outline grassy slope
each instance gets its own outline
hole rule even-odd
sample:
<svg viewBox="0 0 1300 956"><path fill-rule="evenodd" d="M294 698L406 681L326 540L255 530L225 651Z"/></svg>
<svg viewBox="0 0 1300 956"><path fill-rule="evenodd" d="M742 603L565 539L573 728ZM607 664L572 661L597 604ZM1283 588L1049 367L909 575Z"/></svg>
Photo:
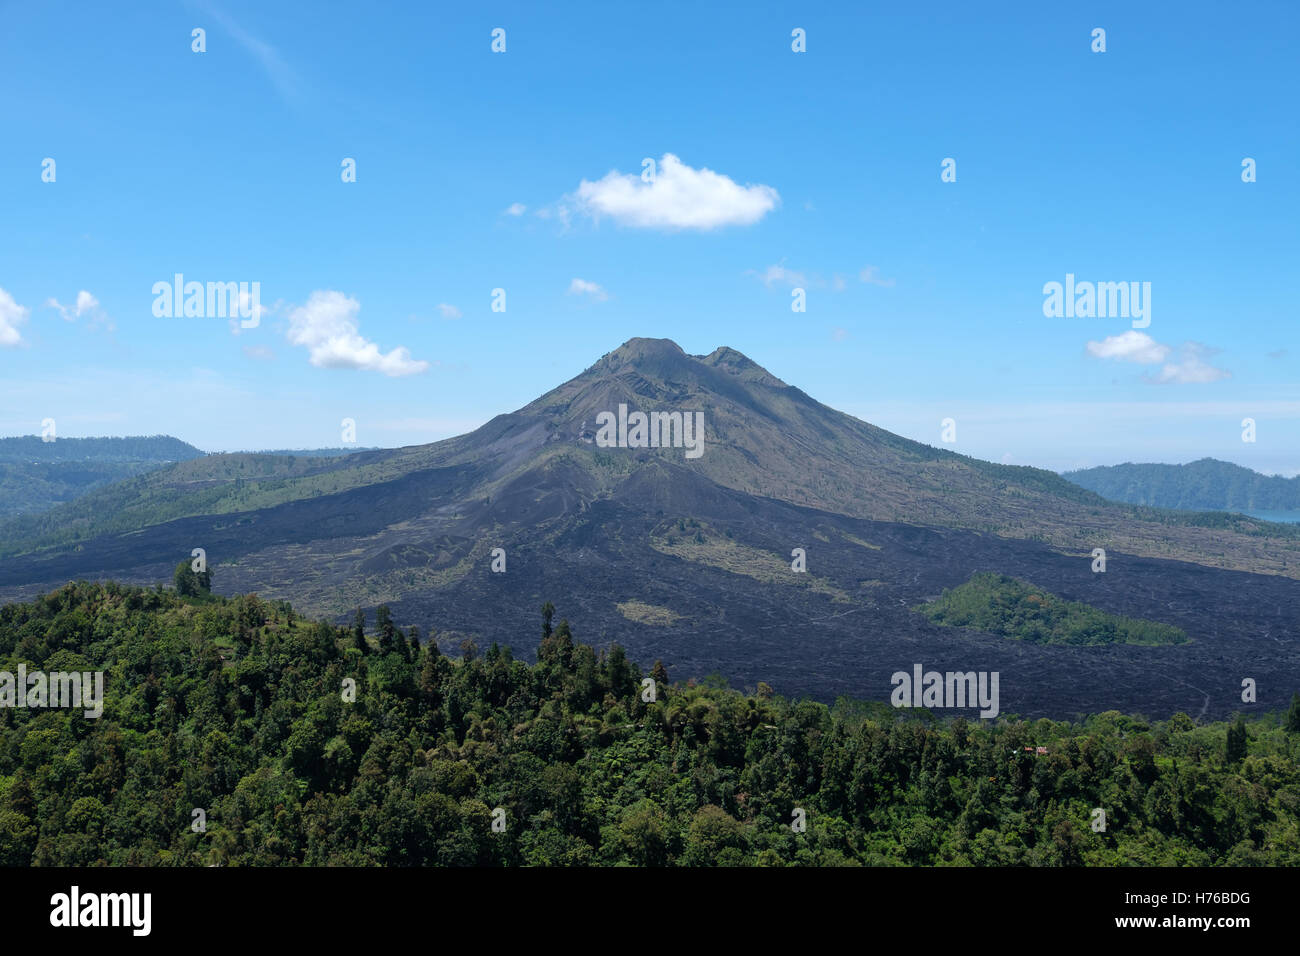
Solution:
<svg viewBox="0 0 1300 956"><path fill-rule="evenodd" d="M1081 602L1066 601L1026 582L1000 574L984 572L976 574L959 587L946 590L941 597L916 609L943 626L975 628L1005 637L1037 644L1107 645L1113 644L1166 645L1185 643L1188 639L1183 630L1161 623L1109 614Z"/></svg>

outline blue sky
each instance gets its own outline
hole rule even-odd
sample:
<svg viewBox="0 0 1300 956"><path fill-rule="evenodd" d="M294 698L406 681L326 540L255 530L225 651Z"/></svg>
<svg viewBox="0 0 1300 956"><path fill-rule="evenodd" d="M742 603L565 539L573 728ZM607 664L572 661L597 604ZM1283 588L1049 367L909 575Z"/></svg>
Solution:
<svg viewBox="0 0 1300 956"><path fill-rule="evenodd" d="M1296 301L1300 195L1295 3L942 5L894 13L862 4L500 4L211 2L0 3L0 436L36 433L52 417L61 436L170 433L208 450L339 445L341 418L355 419L359 445L397 446L451 437L530 401L635 335L672 338L694 355L728 344L825 403L920 441L940 445L940 419L957 420L955 450L993 460L1061 469L1130 460L1187 461L1210 455L1278 474L1300 472L1300 353ZM218 317L155 317L153 285L180 273L192 281L258 281L264 314L252 330ZM1150 325L1137 331L1127 317L1045 317L1043 286L1070 273L1082 281L1151 283ZM791 312L791 287L806 289L806 312ZM1242 418L1257 420L1257 442L1241 442ZM640 180L644 157L658 162L655 183ZM1242 182L1242 158L1255 159L1257 182ZM791 51L793 28L806 30L806 53ZM341 182L343 158L356 160L356 182ZM956 182L941 182L941 161L956 160ZM192 52L192 29L206 30L206 53ZM492 312L492 289L506 289L506 312ZM1106 29L1106 52L1092 52L1095 27ZM491 52L496 27L506 30L506 52ZM55 182L41 181L44 158L55 159Z"/></svg>

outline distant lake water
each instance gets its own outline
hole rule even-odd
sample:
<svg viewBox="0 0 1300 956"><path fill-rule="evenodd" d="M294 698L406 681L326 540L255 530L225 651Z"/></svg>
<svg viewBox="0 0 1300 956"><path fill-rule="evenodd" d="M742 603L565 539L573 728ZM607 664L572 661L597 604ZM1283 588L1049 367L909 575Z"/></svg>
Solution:
<svg viewBox="0 0 1300 956"><path fill-rule="evenodd" d="M1252 517L1273 522L1300 523L1300 511L1249 511L1245 513Z"/></svg>

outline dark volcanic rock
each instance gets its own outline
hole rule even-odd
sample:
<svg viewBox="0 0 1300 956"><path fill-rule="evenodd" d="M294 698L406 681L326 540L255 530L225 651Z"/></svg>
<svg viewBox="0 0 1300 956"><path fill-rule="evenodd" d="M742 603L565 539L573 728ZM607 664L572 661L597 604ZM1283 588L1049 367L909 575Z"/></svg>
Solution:
<svg viewBox="0 0 1300 956"><path fill-rule="evenodd" d="M1223 717L1238 709L1283 710L1300 682L1300 541L1251 524L1214 529L1173 514L1140 514L1037 469L995 465L921 445L827 408L728 347L694 358L667 340L634 339L526 407L447 442L304 463L259 456L211 456L95 493L94 503L111 516L147 514L156 501L180 518L105 525L84 503L23 527L55 528L54 537L15 545L1 533L0 599L27 597L76 577L168 582L177 561L204 547L219 591L292 600L303 612L347 622L354 607L388 603L398 624L438 632L450 650L465 636L534 653L540 604L550 599L582 641L623 644L645 668L662 658L677 680L719 673L740 686L766 682L787 695L888 699L895 671L998 671L1001 712L1064 717L1113 709L1152 716ZM1181 627L1192 642L1172 647L1074 647L1025 645L989 634L936 626L912 608L978 571L1012 574L1069 600ZM639 410L701 411L707 422L706 454L687 460L681 448L597 448L596 417L622 403ZM1239 698L1244 677L1257 681L1259 702L1246 706ZM1090 550L1108 549L1107 573L1091 573ZM794 548L806 549L807 574L789 569ZM506 574L489 570L496 547L507 552Z"/></svg>

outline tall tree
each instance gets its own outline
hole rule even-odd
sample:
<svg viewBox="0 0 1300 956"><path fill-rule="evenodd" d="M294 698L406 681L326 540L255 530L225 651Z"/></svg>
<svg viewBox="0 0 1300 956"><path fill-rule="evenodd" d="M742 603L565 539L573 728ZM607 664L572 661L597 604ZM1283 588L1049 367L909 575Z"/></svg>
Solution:
<svg viewBox="0 0 1300 956"><path fill-rule="evenodd" d="M182 560L177 565L173 577L173 581L176 592L182 596L189 597L196 596L198 592L197 575L192 571L189 560Z"/></svg>
<svg viewBox="0 0 1300 956"><path fill-rule="evenodd" d="M211 593L211 572L205 568L201 573L193 571L190 560L182 560L176 567L173 577L173 583L178 594L190 597Z"/></svg>
<svg viewBox="0 0 1300 956"><path fill-rule="evenodd" d="M352 631L352 635L354 644L363 654L367 652L368 647L365 635L365 617L364 612L360 607L356 611Z"/></svg>
<svg viewBox="0 0 1300 956"><path fill-rule="evenodd" d="M1235 763L1246 757L1248 736L1244 718L1238 714L1236 722L1227 730L1226 758L1229 763Z"/></svg>
<svg viewBox="0 0 1300 956"><path fill-rule="evenodd" d="M376 609L376 615L379 649L381 653L387 653L396 649L395 641L396 635L396 629L392 621L389 607L384 603Z"/></svg>
<svg viewBox="0 0 1300 956"><path fill-rule="evenodd" d="M542 606L543 624L543 635L537 651L539 661L558 665L567 671L572 663L573 643L570 628L567 620L563 620L552 630L552 622L555 609L549 600Z"/></svg>
<svg viewBox="0 0 1300 956"><path fill-rule="evenodd" d="M631 666L627 660L625 651L621 645L614 644L606 661L606 677L609 688L616 697L622 697L631 692L633 676Z"/></svg>

